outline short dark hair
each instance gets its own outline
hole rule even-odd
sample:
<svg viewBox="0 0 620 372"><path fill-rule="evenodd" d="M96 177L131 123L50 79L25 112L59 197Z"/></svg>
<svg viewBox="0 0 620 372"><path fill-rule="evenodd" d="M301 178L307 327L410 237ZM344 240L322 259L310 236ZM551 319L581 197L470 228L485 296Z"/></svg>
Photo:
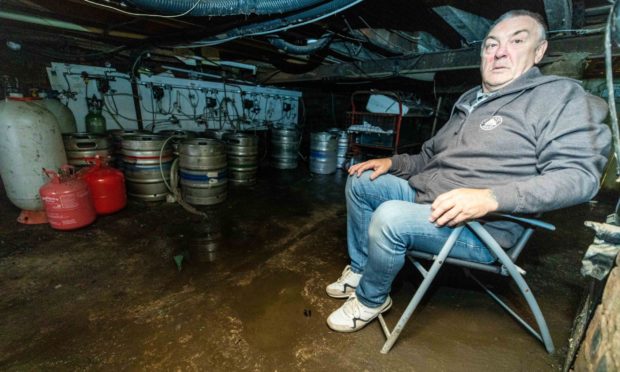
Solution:
<svg viewBox="0 0 620 372"><path fill-rule="evenodd" d="M511 10L505 13L495 20L495 22L490 26L489 31L493 29L496 25L505 20L521 16L526 16L534 19L539 26L539 34L541 42L546 40L547 27L543 17L538 13L526 10L520 9L518 10Z"/></svg>

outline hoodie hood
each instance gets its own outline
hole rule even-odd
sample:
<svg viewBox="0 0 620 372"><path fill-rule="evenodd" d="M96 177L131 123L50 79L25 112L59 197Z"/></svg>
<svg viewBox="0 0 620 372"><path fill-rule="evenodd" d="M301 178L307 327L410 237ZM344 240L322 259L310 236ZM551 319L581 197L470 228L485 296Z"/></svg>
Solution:
<svg viewBox="0 0 620 372"><path fill-rule="evenodd" d="M488 98L489 101L512 93L525 91L539 86L561 80L571 81L580 84L580 81L565 77L553 75L543 75L538 67L534 66L523 74L506 86L494 92L492 96ZM462 105L470 102L477 93L483 88L480 84L464 93L455 104L455 108L463 109Z"/></svg>

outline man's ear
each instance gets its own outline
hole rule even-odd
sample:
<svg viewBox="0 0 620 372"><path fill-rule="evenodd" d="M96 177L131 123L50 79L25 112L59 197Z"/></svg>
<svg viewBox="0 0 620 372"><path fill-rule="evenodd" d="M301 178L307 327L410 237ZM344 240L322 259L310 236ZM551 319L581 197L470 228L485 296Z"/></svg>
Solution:
<svg viewBox="0 0 620 372"><path fill-rule="evenodd" d="M542 59L546 51L548 44L547 40L544 40L536 47L535 52L535 64L538 64Z"/></svg>

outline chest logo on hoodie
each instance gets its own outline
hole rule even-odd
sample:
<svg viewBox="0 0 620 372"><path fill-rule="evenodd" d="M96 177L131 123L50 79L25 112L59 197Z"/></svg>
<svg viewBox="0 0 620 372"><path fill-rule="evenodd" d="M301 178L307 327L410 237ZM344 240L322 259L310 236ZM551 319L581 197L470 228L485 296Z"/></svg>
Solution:
<svg viewBox="0 0 620 372"><path fill-rule="evenodd" d="M493 116L489 119L485 120L481 122L480 127L482 130L489 131L494 129L500 125L501 125L503 120L502 116L496 115L497 116Z"/></svg>

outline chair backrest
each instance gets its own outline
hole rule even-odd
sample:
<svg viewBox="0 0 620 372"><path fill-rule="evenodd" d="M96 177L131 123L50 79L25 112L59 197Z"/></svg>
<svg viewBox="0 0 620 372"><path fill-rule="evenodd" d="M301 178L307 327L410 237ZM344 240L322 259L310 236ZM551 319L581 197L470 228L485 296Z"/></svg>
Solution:
<svg viewBox="0 0 620 372"><path fill-rule="evenodd" d="M534 228L530 226L531 227L526 227L524 231L517 241L514 246L507 250L507 253L511 260L511 261L515 262L524 248L527 243L534 232Z"/></svg>
<svg viewBox="0 0 620 372"><path fill-rule="evenodd" d="M514 246L506 250L507 253L512 262L515 262L521 253L534 231L536 227L542 228L547 230L554 231L556 227L546 222L536 219L542 217L541 213L535 214L535 218L528 218L506 214L497 214L498 216L521 223L524 227L524 230L522 234L518 239Z"/></svg>

